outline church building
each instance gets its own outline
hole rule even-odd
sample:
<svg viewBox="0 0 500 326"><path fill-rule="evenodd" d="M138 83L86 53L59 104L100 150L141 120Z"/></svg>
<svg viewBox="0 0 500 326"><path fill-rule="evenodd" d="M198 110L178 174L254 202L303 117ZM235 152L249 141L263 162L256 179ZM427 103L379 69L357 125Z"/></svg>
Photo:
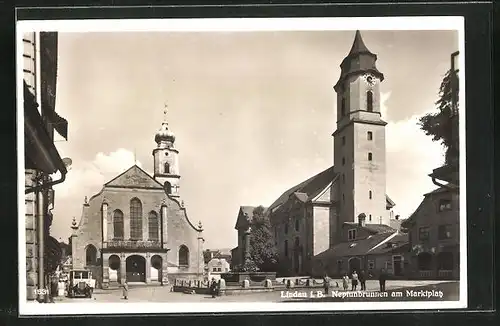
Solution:
<svg viewBox="0 0 500 326"><path fill-rule="evenodd" d="M337 99L337 110L336 129L333 134L334 142L334 165L284 192L267 210L273 229L281 266L285 275L309 275L323 271L313 272L313 266L327 266L329 262L317 263L322 257L337 260L323 253L346 241L350 242L357 241L356 230L358 224L371 231L365 235L385 234L377 238L381 241L391 233L396 233L398 222L392 211L395 204L386 194L386 152L385 127L387 123L382 120L380 108L380 85L385 76L376 67L377 55L370 52L364 43L360 32L356 31L352 48L341 64L340 78L334 87ZM379 243L371 243L367 251ZM365 254L359 251L358 255Z"/></svg>
<svg viewBox="0 0 500 326"><path fill-rule="evenodd" d="M178 276L195 278L201 276L204 268L203 253L203 240L201 221L197 227L190 222L180 194L179 151L174 147L175 135L169 130L165 112L165 119L155 137L156 147L153 151L154 174L151 176L141 168L135 165L105 184L100 192L84 202L80 224L73 220L72 251L73 268L83 268L92 270L98 284L104 288L118 285L121 281L166 284L168 280Z"/></svg>

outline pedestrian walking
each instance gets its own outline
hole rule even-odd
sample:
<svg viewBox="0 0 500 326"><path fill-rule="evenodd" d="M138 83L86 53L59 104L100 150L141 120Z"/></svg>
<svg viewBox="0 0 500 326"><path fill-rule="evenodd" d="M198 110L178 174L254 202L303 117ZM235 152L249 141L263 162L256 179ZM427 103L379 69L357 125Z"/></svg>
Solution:
<svg viewBox="0 0 500 326"><path fill-rule="evenodd" d="M364 270L361 270L359 274L359 279L361 291L366 291L366 276Z"/></svg>
<svg viewBox="0 0 500 326"><path fill-rule="evenodd" d="M210 287L210 292L212 296L212 298L215 298L217 293L217 283L215 279L216 278L212 278L212 281Z"/></svg>
<svg viewBox="0 0 500 326"><path fill-rule="evenodd" d="M325 274L325 275L323 279L323 282L325 293L326 294L328 295L329 293L330 283L330 279L326 273Z"/></svg>
<svg viewBox="0 0 500 326"><path fill-rule="evenodd" d="M123 295L123 299L128 300L128 284L126 280L125 279L122 283Z"/></svg>
<svg viewBox="0 0 500 326"><path fill-rule="evenodd" d="M388 276L385 270L386 269L381 269L379 277L379 280L380 292L385 292L386 290L386 281Z"/></svg>
<svg viewBox="0 0 500 326"><path fill-rule="evenodd" d="M358 280L359 282L359 277L356 271L354 270L352 274L352 279L351 284L352 282L352 289L350 290L354 291L357 290Z"/></svg>
<svg viewBox="0 0 500 326"><path fill-rule="evenodd" d="M347 291L348 289L349 281L349 277L346 272L342 278L343 286L344 291Z"/></svg>

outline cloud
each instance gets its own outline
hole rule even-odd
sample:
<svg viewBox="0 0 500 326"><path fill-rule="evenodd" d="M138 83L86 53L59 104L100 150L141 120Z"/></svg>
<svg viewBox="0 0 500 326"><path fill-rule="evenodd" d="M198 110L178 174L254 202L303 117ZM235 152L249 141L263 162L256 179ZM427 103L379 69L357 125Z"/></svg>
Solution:
<svg viewBox="0 0 500 326"><path fill-rule="evenodd" d="M387 116L388 112L387 101L390 97L391 93L391 91L387 92L381 92L380 95L380 110L382 118L383 119L387 119L388 115Z"/></svg>
<svg viewBox="0 0 500 326"><path fill-rule="evenodd" d="M54 187L56 194L56 204L53 211L54 215L54 220L51 229L52 236L66 238L71 221L74 216L78 222L81 216L81 211L85 196L90 197L100 191L105 183L109 181L135 164L142 168L141 162L135 161L134 152L121 148L113 152L107 153L99 152L92 161L74 161L67 175L65 182Z"/></svg>
<svg viewBox="0 0 500 326"><path fill-rule="evenodd" d="M386 128L387 193L396 203L395 212L403 218L409 217L418 206L423 198L423 194L431 191L436 188L428 174L434 169L442 165L444 160L444 149L439 143L433 142L431 137L426 135L418 125L418 119L427 112L417 115L415 115L408 119L399 121L391 121L390 117L387 117L388 124ZM381 111L389 112L386 102L390 97L390 92L382 95L382 99Z"/></svg>

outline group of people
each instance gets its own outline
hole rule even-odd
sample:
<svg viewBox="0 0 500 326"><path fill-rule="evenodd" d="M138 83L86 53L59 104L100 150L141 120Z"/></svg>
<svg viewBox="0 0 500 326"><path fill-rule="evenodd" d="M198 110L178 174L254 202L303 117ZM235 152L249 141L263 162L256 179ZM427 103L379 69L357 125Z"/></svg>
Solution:
<svg viewBox="0 0 500 326"><path fill-rule="evenodd" d="M344 292L349 290L349 281L351 281L351 291L357 291L359 283L361 291L366 291L366 282L367 278L364 270L360 270L359 275L354 269L350 277L346 272L342 278L342 284ZM379 281L379 286L380 292L384 292L386 289L386 283L388 276L385 270L381 269L378 279ZM325 293L328 294L330 286L331 279L325 273L324 281L324 285ZM369 278L373 278L371 273L367 275Z"/></svg>

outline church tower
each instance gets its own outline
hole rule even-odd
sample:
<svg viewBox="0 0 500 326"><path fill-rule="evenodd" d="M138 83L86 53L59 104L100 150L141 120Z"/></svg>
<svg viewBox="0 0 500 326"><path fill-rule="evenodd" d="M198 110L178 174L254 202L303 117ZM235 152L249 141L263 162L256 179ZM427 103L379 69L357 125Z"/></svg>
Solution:
<svg viewBox="0 0 500 326"><path fill-rule="evenodd" d="M339 176L337 184L338 211L332 236L337 238L341 225L345 222L358 222L358 217L362 212L366 215L364 223L389 225L389 215L386 209L386 153L385 130L386 122L382 120L380 109L380 83L384 80L384 76L376 67L377 55L370 52L364 43L360 32L356 31L353 45L348 55L341 63L341 75L334 89L337 94L337 130L333 133L334 141L334 162L335 170Z"/></svg>
<svg viewBox="0 0 500 326"><path fill-rule="evenodd" d="M167 108L165 105L164 116L164 120L162 123L161 127L155 135L155 141L158 147L153 150L154 164L154 179L165 186L166 193L173 197L180 197L179 188L179 183L180 179L178 155L179 151L174 147L175 137L172 131L169 131L167 119Z"/></svg>

